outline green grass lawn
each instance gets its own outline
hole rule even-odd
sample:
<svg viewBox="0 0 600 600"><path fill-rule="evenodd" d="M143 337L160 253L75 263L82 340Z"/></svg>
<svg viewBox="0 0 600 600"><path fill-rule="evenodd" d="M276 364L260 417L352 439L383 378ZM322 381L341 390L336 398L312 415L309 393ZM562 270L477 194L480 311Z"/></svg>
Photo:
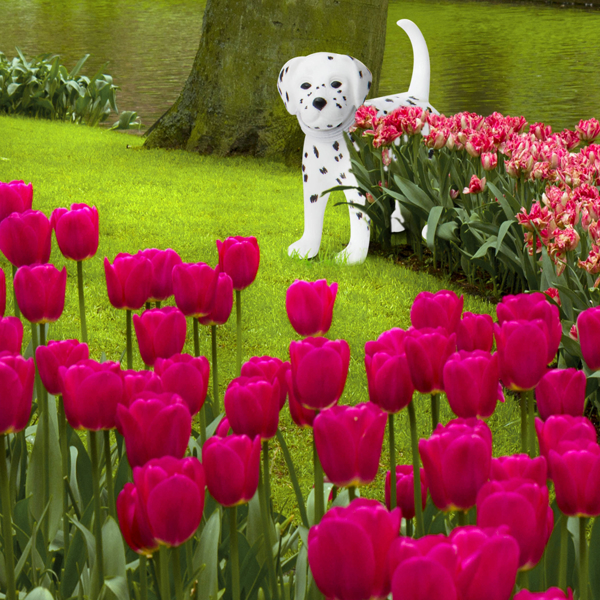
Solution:
<svg viewBox="0 0 600 600"><path fill-rule="evenodd" d="M118 252L134 253L143 248L174 248L186 262L218 263L215 240L237 235L257 237L261 250L261 264L256 282L242 293L244 358L265 354L287 359L289 341L297 338L285 313L285 290L296 279L337 281L339 288L329 338L346 338L351 348L350 371L341 404L354 404L369 400L364 365L364 344L391 327L408 328L411 303L421 290L435 291L452 286L427 274L407 270L380 256L370 256L362 266L337 266L332 257L343 248L349 237L348 211L345 206L333 207L343 196L333 197L326 215L321 254L313 261L289 259L286 247L301 236L303 227L302 184L299 170L251 158L215 158L178 151L144 150L139 137L80 126L0 116L0 182L21 179L34 185L34 208L49 216L54 208L81 202L97 206L100 217L100 245L97 255L84 263L86 304L91 358L99 359L103 351L110 360L119 360L125 346L125 313L114 309L108 301L103 265L105 255L112 261ZM54 239L51 260L57 267L68 266L67 298L62 319L50 325L49 339L78 338L79 328L75 265L63 258ZM286 408L282 411L281 428L292 453L305 497L312 484L311 433L295 427ZM494 435L496 456L518 451L518 404L509 398L488 421ZM295 499L280 449L271 441L274 505L288 513L294 510ZM218 330L221 404L226 385L235 375L235 316ZM397 419L399 462L410 462L410 438L405 410ZM383 482L388 458L384 448L379 477L362 494L383 499ZM427 437L430 430L429 400L417 399L420 434ZM494 307L477 297L465 296L465 311L495 313ZM201 328L201 352L210 357L210 330ZM447 404L442 400L441 421L453 418ZM193 354L191 325L188 319L188 336L185 351ZM11 267L2 255L0 263L10 282ZM134 346L134 368L144 368ZM7 314L13 309L9 298Z"/></svg>

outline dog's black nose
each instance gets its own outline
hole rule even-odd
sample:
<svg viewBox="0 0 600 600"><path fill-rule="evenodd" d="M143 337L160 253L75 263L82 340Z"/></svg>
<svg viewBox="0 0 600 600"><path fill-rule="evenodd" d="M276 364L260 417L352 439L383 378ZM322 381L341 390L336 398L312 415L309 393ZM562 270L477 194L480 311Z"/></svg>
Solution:
<svg viewBox="0 0 600 600"><path fill-rule="evenodd" d="M313 106L319 110L319 111L323 109L327 103L327 102L324 98L318 97L313 100Z"/></svg>

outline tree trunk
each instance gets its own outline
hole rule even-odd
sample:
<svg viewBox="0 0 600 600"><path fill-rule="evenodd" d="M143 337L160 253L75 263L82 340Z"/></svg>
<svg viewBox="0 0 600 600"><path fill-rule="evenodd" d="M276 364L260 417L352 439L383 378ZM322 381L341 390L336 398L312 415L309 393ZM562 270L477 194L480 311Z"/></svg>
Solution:
<svg viewBox="0 0 600 600"><path fill-rule="evenodd" d="M282 66L291 58L322 51L353 55L368 66L374 76L370 96L377 95L385 42L388 0L207 0L199 49L191 72L177 101L148 131L145 147L181 148L199 153L226 156L240 154L276 158L291 164L300 161L303 136L296 118L288 114L277 91L277 77Z"/></svg>

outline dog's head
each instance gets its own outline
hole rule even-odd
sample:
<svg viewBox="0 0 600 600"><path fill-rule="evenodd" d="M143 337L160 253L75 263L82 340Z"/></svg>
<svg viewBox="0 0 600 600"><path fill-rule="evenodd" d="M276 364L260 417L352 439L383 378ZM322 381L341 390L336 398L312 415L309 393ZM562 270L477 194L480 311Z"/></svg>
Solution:
<svg viewBox="0 0 600 600"><path fill-rule="evenodd" d="M360 61L348 55L319 52L303 57L296 57L288 61L281 69L278 80L278 91L289 113L296 116L302 124L317 133L321 131L331 131L344 123L364 101L371 85L372 75L368 68Z"/></svg>

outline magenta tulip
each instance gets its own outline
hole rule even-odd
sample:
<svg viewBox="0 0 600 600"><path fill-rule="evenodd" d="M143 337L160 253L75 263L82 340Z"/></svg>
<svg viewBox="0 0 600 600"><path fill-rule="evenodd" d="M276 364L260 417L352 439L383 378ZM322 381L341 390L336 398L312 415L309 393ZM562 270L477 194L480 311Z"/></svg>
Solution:
<svg viewBox="0 0 600 600"><path fill-rule="evenodd" d="M32 184L25 185L23 180L6 183L0 182L0 222L14 212L21 213L32 208L33 191Z"/></svg>
<svg viewBox="0 0 600 600"><path fill-rule="evenodd" d="M18 269L14 279L15 296L20 310L24 317L32 323L45 323L58 321L63 311L65 299L67 272L65 267L60 271L52 264L30 266L23 266Z"/></svg>
<svg viewBox="0 0 600 600"><path fill-rule="evenodd" d="M413 519L415 515L414 490L414 473L412 465L396 465L396 495L397 505L401 510L402 516L406 519ZM427 479L424 469L420 468L420 473L422 508L424 511L426 505L427 495ZM386 472L385 487L385 503L389 510L391 510L391 480L390 471Z"/></svg>
<svg viewBox="0 0 600 600"><path fill-rule="evenodd" d="M255 494L259 484L261 442L258 436L252 439L245 435L232 435L225 437L212 437L207 440L202 449L202 457L208 490L215 500L225 507L230 507L249 502Z"/></svg>
<svg viewBox="0 0 600 600"><path fill-rule="evenodd" d="M279 382L276 378L272 383L264 377L245 377L241 376L232 380L227 389L224 396L224 404L226 415L234 433L240 435L246 435L251 438L258 436L263 440L268 440L276 435L279 421Z"/></svg>
<svg viewBox="0 0 600 600"><path fill-rule="evenodd" d="M405 345L405 340L408 334L408 332L399 328L393 328L380 334L376 341L367 341L365 345L365 353L371 356L373 356L380 351L393 356L406 354Z"/></svg>
<svg viewBox="0 0 600 600"><path fill-rule="evenodd" d="M491 316L487 314L476 314L469 312L465 312L456 329L457 337L457 346L458 350L472 351L476 350L491 351L493 344L493 321Z"/></svg>
<svg viewBox="0 0 600 600"><path fill-rule="evenodd" d="M540 450L540 454L545 457L548 464L549 474L551 471L551 466L549 462L549 454L552 449L560 454L573 450L578 450L596 442L597 437L595 428L588 418L584 417L574 417L570 415L557 415L549 417L546 421L535 418L535 427L539 443Z"/></svg>
<svg viewBox="0 0 600 600"><path fill-rule="evenodd" d="M573 592L569 587L566 593L561 589L556 587L554 587L542 592L531 592L526 589L521 590L514 596L514 600L573 600Z"/></svg>
<svg viewBox="0 0 600 600"><path fill-rule="evenodd" d="M50 340L46 346L42 345L38 346L35 352L35 359L39 374L43 384L47 391L55 396L61 394L61 381L59 375L59 370L60 366L68 368L82 360L89 359L89 349L87 344L81 343L75 339L68 340L58 341Z"/></svg>
<svg viewBox="0 0 600 600"><path fill-rule="evenodd" d="M177 354L167 359L157 358L154 367L156 373L160 376L163 391L175 393L181 396L188 407L192 416L196 415L201 409L206 398L210 372L210 367L208 361L204 356L194 357L187 354Z"/></svg>
<svg viewBox="0 0 600 600"><path fill-rule="evenodd" d="M529 480L534 482L540 486L546 485L548 473L546 459L542 456L531 458L525 454L515 454L517 455L504 456L492 459L490 476L490 480L494 480L503 481L509 479L517 478Z"/></svg>
<svg viewBox="0 0 600 600"><path fill-rule="evenodd" d="M372 403L362 403L355 406L334 406L319 413L314 420L313 427L316 449L324 471L330 481L339 487L367 485L373 481L377 474L387 419L386 413Z"/></svg>
<svg viewBox="0 0 600 600"><path fill-rule="evenodd" d="M504 386L512 390L522 391L535 388L547 370L548 356L548 343L545 324L540 320L534 321L506 321L503 325L494 325L501 380Z"/></svg>
<svg viewBox="0 0 600 600"><path fill-rule="evenodd" d="M146 392L139 395L130 406L126 407L122 404L117 405L117 411L125 442L128 460L131 467L142 466L152 459L168 456L180 459L185 455L191 433L191 425L192 419L187 406L177 394L170 393L156 394Z"/></svg>
<svg viewBox="0 0 600 600"><path fill-rule="evenodd" d="M244 289L254 282L258 271L260 260L260 251L256 237L246 237L236 236L227 238L224 242L217 240L216 243L218 251L220 270L228 274L231 278L233 282L233 289L237 291Z"/></svg>
<svg viewBox="0 0 600 600"><path fill-rule="evenodd" d="M443 382L443 371L446 361L456 350L456 338L455 334L448 336L442 326L435 329L410 329L404 341L410 374L415 388L420 392L426 394L436 394L444 391Z"/></svg>
<svg viewBox="0 0 600 600"><path fill-rule="evenodd" d="M6 279L5 275L4 270L0 268L0 318L4 317L5 312L6 308Z"/></svg>
<svg viewBox="0 0 600 600"><path fill-rule="evenodd" d="M207 326L218 325L222 325L226 323L230 317L233 305L233 284L231 278L226 273L220 272L218 276L215 299L213 308L209 314L202 317L198 317L199 322L203 325Z"/></svg>
<svg viewBox="0 0 600 600"><path fill-rule="evenodd" d="M230 424L227 417L223 417L219 423L215 431L214 436L220 437L222 438L226 437L232 433Z"/></svg>
<svg viewBox="0 0 600 600"><path fill-rule="evenodd" d="M540 560L553 529L554 521L553 511L549 504L548 489L545 484L541 486L530 480L515 478L502 481L490 481L481 488L477 497L477 526L484 528L497 528L504 525L508 527L508 533L515 538L519 546L519 570L525 571L533 568Z"/></svg>
<svg viewBox="0 0 600 600"><path fill-rule="evenodd" d="M477 493L489 477L491 467L492 449L492 436L489 428L483 421L473 419L454 419L445 426L439 424L429 439L420 439L419 444L419 452L426 474L432 500L435 506L442 511L455 510L467 510L476 504Z"/></svg>
<svg viewBox="0 0 600 600"><path fill-rule="evenodd" d="M577 327L578 337L581 347L581 351L586 364L591 370L596 370L600 369L600 344L598 344L600 333L600 306L589 308L580 313L577 319Z"/></svg>
<svg viewBox="0 0 600 600"><path fill-rule="evenodd" d="M0 353L4 352L8 352L12 354L20 354L21 352L23 336L23 326L21 321L18 317L6 317L0 318Z"/></svg>
<svg viewBox="0 0 600 600"><path fill-rule="evenodd" d="M450 571L438 561L424 557L414 557L403 561L394 571L392 579L392 597L407 600L458 600L457 591Z"/></svg>
<svg viewBox="0 0 600 600"><path fill-rule="evenodd" d="M288 387L286 381L286 374L291 368L289 361L284 362L280 359L276 357L264 356L255 356L241 366L241 376L248 377L264 377L272 384L276 378L279 383L279 408L282 409L285 403L288 392Z"/></svg>
<svg viewBox="0 0 600 600"><path fill-rule="evenodd" d="M200 317L207 316L214 310L216 297L217 286L220 270L219 266L213 269L204 263L182 263L173 267L173 286L176 305L182 311L185 316Z"/></svg>
<svg viewBox="0 0 600 600"><path fill-rule="evenodd" d="M401 515L399 508L389 513L377 500L359 498L353 501L346 507L335 507L326 512L320 523L309 530L308 537L308 562L317 587L329 599L346 600L384 599L391 591L390 575L387 568L387 554L392 543L399 535Z"/></svg>
<svg viewBox="0 0 600 600"><path fill-rule="evenodd" d="M61 389L66 418L71 426L75 429L82 429L95 431L115 428L115 418L117 405L123 401L123 385L119 363L109 362L99 363L89 359L80 361L75 365L68 367L59 367L59 376L61 380Z"/></svg>
<svg viewBox="0 0 600 600"><path fill-rule="evenodd" d="M49 220L42 212L29 210L22 213L12 213L0 222L0 249L11 264L17 267L48 263L51 251L51 238L52 228Z"/></svg>
<svg viewBox="0 0 600 600"><path fill-rule="evenodd" d="M172 271L174 266L182 263L182 260L177 252L171 249L164 250L152 249L147 249L138 252L138 254L148 259L152 264L152 275L149 299L147 300L157 302L163 301L173 295L173 284Z"/></svg>
<svg viewBox="0 0 600 600"><path fill-rule="evenodd" d="M459 298L454 291L446 290L440 290L434 294L426 291L418 293L414 301L410 313L411 323L414 328L418 329L443 327L448 335L455 333L462 314L464 300L462 294Z"/></svg>
<svg viewBox="0 0 600 600"><path fill-rule="evenodd" d="M480 350L470 352L460 351L451 355L445 365L443 371L443 384L450 407L457 416L463 418L477 417L484 418L490 417L494 412L498 400L503 402L504 398L499 380L499 372L497 354L492 355L488 352Z"/></svg>
<svg viewBox="0 0 600 600"><path fill-rule="evenodd" d="M155 395L164 393L161 378L152 371L146 370L137 371L133 370L120 370L123 383L123 395L119 403L128 408L137 398L145 392L149 392ZM123 431L120 423L118 409L115 415L115 425L120 434L123 435Z"/></svg>
<svg viewBox="0 0 600 600"><path fill-rule="evenodd" d="M288 403L291 417L295 424L303 428L312 428L315 418L319 411L303 407L295 397L293 388L291 370L287 370L285 374L287 387L289 392L288 397L289 398Z"/></svg>
<svg viewBox="0 0 600 600"><path fill-rule="evenodd" d="M315 410L322 410L336 404L344 389L349 367L350 353L348 343L344 340L331 341L321 337L310 337L300 341L292 341L289 348L291 363L292 383L295 398L302 406Z"/></svg>
<svg viewBox="0 0 600 600"><path fill-rule="evenodd" d="M157 358L169 358L174 355L182 352L185 342L187 328L186 319L182 312L176 308L171 306L158 309L145 310L141 315L133 314L133 321L140 352L144 365L154 365Z"/></svg>
<svg viewBox="0 0 600 600"><path fill-rule="evenodd" d="M333 309L338 287L337 282L328 286L326 280L322 279L312 282L297 280L288 288L286 295L286 311L291 324L295 331L302 336L323 336L328 332L331 326Z"/></svg>
<svg viewBox="0 0 600 600"><path fill-rule="evenodd" d="M546 372L540 381L535 392L538 410L541 418L545 420L552 415L567 414L574 416L583 416L586 391L586 377L583 371L572 368L566 369L552 369Z"/></svg>
<svg viewBox="0 0 600 600"><path fill-rule="evenodd" d="M129 547L137 553L150 558L154 552L159 549L159 542L154 537L147 517L145 513L145 509L141 502L140 494L133 483L126 483L123 489L117 498L116 505L118 520L122 535Z"/></svg>
<svg viewBox="0 0 600 600"><path fill-rule="evenodd" d="M152 274L152 264L148 259L138 254L134 255L119 253L115 258L113 264L105 257L104 262L105 273L109 300L113 307L120 309L136 310L142 307L149 298Z"/></svg>
<svg viewBox="0 0 600 600"><path fill-rule="evenodd" d="M562 335L562 329L558 306L549 302L544 294L540 292L535 293L504 296L502 300L497 306L498 322L500 326L509 321L543 321L547 339L547 349L546 364L552 362L558 349Z"/></svg>
<svg viewBox="0 0 600 600"><path fill-rule="evenodd" d="M35 370L33 358L26 360L18 355L0 354L0 434L14 433L23 430L27 425L32 410L33 389Z"/></svg>
<svg viewBox="0 0 600 600"><path fill-rule="evenodd" d="M93 257L97 252L99 241L99 225L98 212L95 206L91 207L85 204L72 204L69 210L65 208L56 208L51 215L51 225L55 232L57 242L62 254L69 259L80 261Z"/></svg>

